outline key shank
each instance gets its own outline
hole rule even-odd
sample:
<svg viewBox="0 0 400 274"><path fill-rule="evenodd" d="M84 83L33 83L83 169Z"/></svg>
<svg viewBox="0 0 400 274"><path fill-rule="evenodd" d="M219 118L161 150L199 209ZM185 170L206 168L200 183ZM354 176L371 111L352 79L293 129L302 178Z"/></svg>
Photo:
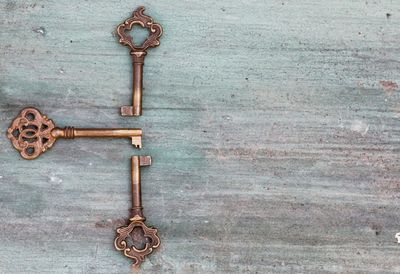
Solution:
<svg viewBox="0 0 400 274"><path fill-rule="evenodd" d="M141 179L140 166L147 166L151 165L151 156L132 156L131 160L132 184L132 206L130 219L145 220L142 210L143 210L141 196Z"/></svg>
<svg viewBox="0 0 400 274"><path fill-rule="evenodd" d="M129 138L131 137L142 136L142 129L122 129L118 128L104 129L80 128L67 127L63 129L59 128L54 128L51 133L55 138L59 138L72 139L78 137L97 137L108 138L106 137L115 138Z"/></svg>
<svg viewBox="0 0 400 274"><path fill-rule="evenodd" d="M131 53L133 68L133 75L132 102L132 106L125 106L121 107L121 116L138 116L142 115L142 105L143 83L143 72L144 60L147 53L144 51L132 51Z"/></svg>
<svg viewBox="0 0 400 274"><path fill-rule="evenodd" d="M109 129L100 129L82 128L76 129L73 127L67 127L63 129L59 128L55 128L51 131L51 135L55 138L63 138L67 139L82 138L92 138L90 137L99 138L131 138L132 144L133 145L139 148L143 147L141 141L142 133L142 129L121 129L117 128Z"/></svg>

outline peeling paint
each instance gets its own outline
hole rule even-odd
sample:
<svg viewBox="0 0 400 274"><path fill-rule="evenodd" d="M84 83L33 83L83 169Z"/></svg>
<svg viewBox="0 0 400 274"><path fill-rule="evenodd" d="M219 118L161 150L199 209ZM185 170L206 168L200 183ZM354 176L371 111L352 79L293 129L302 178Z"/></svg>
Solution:
<svg viewBox="0 0 400 274"><path fill-rule="evenodd" d="M368 131L370 126L363 121L359 120L354 120L351 125L350 129L355 132L357 132L364 136Z"/></svg>
<svg viewBox="0 0 400 274"><path fill-rule="evenodd" d="M41 34L42 36L46 36L47 32L45 28L43 27L38 27L40 28L36 28L32 29L33 32Z"/></svg>

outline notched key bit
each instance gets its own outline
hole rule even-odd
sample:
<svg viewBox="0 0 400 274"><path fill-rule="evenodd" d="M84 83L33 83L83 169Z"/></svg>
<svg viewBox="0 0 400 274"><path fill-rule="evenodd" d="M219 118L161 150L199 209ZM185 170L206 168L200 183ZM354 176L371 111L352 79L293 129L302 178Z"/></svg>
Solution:
<svg viewBox="0 0 400 274"><path fill-rule="evenodd" d="M133 266L138 268L143 261L144 261L146 256L152 253L160 244L160 240L157 234L157 229L149 227L144 223L146 219L143 214L143 210L141 198L141 185L140 166L147 166L151 165L151 156L133 156L131 160L132 170L132 207L129 221L130 221L128 225L121 227L117 229L117 235L114 242L116 249L124 252L124 255L134 260Z"/></svg>
<svg viewBox="0 0 400 274"><path fill-rule="evenodd" d="M138 7L133 13L133 15L117 27L117 33L119 37L119 43L129 47L133 65L133 106L125 106L121 107L121 116L138 116L142 115L142 100L143 78L143 68L145 56L147 55L147 49L150 47L155 47L160 44L159 39L163 32L163 30L160 24L154 23L152 18L144 14L145 7ZM130 31L135 24L137 24L144 28L148 29L151 35L140 45L135 44L133 37L125 32Z"/></svg>
<svg viewBox="0 0 400 274"><path fill-rule="evenodd" d="M132 138L132 143L137 149L142 147L142 129L96 129L86 128L76 129L73 127L66 127L62 129L55 126L54 122L35 108L30 107L22 110L18 116L13 121L7 132L7 136L11 141L15 149L19 151L22 157L29 160L36 158L52 147L58 138L73 139L77 137L98 137L121 138Z"/></svg>

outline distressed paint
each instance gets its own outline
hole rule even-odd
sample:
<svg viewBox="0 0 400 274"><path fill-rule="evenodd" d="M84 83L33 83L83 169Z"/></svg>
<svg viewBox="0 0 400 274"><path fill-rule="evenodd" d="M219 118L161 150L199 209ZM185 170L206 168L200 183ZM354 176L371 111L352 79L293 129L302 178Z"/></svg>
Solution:
<svg viewBox="0 0 400 274"><path fill-rule="evenodd" d="M104 127L142 127L144 131L144 155L152 155L154 164L142 173L144 207L148 222L159 228L162 245L141 268L143 273L400 273L399 248L395 236L400 230L400 157L400 95L398 86L400 82L400 2L387 0L369 1L310 0L304 1L179 1L174 4L169 1L31 1L0 1L0 131L4 132L20 109L29 105L40 108L61 125ZM127 140L60 140L52 150L34 161L23 161L3 133L0 142L0 273L130 273L130 262L113 248L114 229L122 224L130 204L129 159L136 152ZM161 45L147 56L144 74L144 116L137 118L121 118L118 108L131 100L131 64L127 51L116 42L115 27L139 5L146 5L148 13L165 27Z"/></svg>

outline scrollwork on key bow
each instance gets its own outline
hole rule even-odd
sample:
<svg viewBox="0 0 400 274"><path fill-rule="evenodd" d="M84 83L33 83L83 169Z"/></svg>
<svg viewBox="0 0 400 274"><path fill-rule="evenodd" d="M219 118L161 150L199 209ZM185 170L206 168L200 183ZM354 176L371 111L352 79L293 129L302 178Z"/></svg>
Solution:
<svg viewBox="0 0 400 274"><path fill-rule="evenodd" d="M21 112L13 121L7 132L7 136L11 141L13 145L20 153L23 158L28 159L33 159L37 157L48 149L52 147L56 139L51 133L55 126L53 121L40 113L36 108L24 108Z"/></svg>
<svg viewBox="0 0 400 274"><path fill-rule="evenodd" d="M131 17L117 27L117 33L119 37L119 42L123 45L129 46L132 52L144 52L150 47L155 47L160 44L159 39L163 32L161 25L154 23L152 18L144 14L145 7L138 7L133 13L132 17ZM125 32L131 30L134 24L138 24L145 28L149 29L150 35L141 46L135 44L133 37Z"/></svg>
<svg viewBox="0 0 400 274"><path fill-rule="evenodd" d="M138 267L144 261L146 256L152 253L160 244L160 240L157 234L157 229L149 227L148 228L144 222L144 218L137 216L130 219L131 223L127 226L124 226L117 229L117 236L114 243L117 250L123 251L125 256L135 260L133 264L134 267ZM143 236L146 240L143 248L136 248L134 244L132 244L132 239L136 238L137 231L135 231L135 228L141 228L143 232Z"/></svg>

